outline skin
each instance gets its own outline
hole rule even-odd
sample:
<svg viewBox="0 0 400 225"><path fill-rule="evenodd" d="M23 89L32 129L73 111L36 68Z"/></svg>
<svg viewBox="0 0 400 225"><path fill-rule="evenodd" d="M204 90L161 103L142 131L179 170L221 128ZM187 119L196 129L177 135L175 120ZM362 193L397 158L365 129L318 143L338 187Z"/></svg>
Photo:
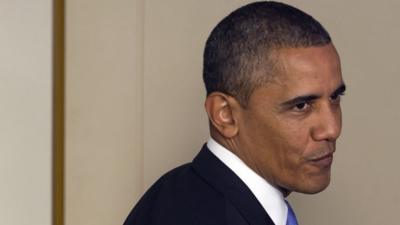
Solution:
<svg viewBox="0 0 400 225"><path fill-rule="evenodd" d="M329 185L330 179L331 167L336 140L341 133L342 121L340 98L345 89L344 83L342 78L339 57L333 45L329 44L321 47L295 48L277 50L277 70L273 80L256 88L252 94L246 107L242 107L234 97L222 93L216 92L208 96L205 104L211 123L211 136L218 142L234 153L240 158L251 168L270 183L280 189L286 197L292 191L311 194L320 192Z"/></svg>

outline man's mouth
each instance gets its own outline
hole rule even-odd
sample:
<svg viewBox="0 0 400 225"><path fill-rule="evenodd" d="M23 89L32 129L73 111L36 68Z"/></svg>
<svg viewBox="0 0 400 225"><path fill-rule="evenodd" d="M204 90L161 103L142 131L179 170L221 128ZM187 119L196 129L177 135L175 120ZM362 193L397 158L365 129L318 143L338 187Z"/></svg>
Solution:
<svg viewBox="0 0 400 225"><path fill-rule="evenodd" d="M331 165L333 160L333 152L330 152L325 154L314 158L310 160L310 162L320 168L330 168Z"/></svg>

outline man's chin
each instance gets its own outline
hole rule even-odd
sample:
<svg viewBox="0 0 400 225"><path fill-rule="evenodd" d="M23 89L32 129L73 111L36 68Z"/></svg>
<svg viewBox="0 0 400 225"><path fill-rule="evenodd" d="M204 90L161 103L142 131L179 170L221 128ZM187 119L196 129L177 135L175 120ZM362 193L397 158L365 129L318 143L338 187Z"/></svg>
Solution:
<svg viewBox="0 0 400 225"><path fill-rule="evenodd" d="M308 182L304 182L291 189L291 191L292 191L305 194L316 194L323 191L324 190L329 186L330 182L330 176L326 176L328 177L321 177L323 178L309 180Z"/></svg>
<svg viewBox="0 0 400 225"><path fill-rule="evenodd" d="M311 185L303 192L306 194L316 194L321 192L326 189L329 186L330 180L329 178L327 181L320 183L312 185Z"/></svg>

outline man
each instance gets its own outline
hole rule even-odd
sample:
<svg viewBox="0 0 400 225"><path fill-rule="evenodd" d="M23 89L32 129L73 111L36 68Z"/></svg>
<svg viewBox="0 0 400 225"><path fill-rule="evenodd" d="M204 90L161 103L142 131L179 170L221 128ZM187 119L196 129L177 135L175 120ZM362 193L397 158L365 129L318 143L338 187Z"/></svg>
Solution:
<svg viewBox="0 0 400 225"><path fill-rule="evenodd" d="M140 200L126 220L125 225L143 224L150 225L234 225L297 224L296 217L285 199L292 191L311 194L324 190L330 182L330 171L336 140L341 132L341 117L340 98L346 89L342 79L339 57L332 43L329 35L321 25L310 16L293 7L281 3L271 2L258 2L241 7L222 20L214 29L207 41L204 54L204 66L203 75L207 93L205 107L209 117L211 138L192 162L172 170L157 181Z"/></svg>

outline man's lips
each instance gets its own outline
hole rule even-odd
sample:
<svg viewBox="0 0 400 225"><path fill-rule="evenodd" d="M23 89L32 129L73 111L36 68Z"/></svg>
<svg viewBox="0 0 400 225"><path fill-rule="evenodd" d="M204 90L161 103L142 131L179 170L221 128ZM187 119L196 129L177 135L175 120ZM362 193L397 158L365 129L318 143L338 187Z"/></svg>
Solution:
<svg viewBox="0 0 400 225"><path fill-rule="evenodd" d="M324 154L324 155L313 158L310 161L311 163L321 168L326 168L331 166L333 159L333 152L331 152Z"/></svg>

